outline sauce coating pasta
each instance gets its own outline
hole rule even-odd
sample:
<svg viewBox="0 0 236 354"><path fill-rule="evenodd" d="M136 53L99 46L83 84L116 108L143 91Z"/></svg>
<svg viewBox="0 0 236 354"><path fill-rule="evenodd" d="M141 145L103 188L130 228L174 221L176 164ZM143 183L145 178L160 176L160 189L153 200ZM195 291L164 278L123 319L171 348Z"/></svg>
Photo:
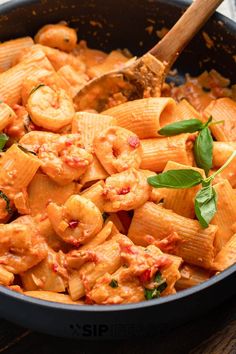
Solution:
<svg viewBox="0 0 236 354"><path fill-rule="evenodd" d="M236 195L235 191L236 175L235 160L213 181L218 197L216 213L205 228L194 208L194 199L201 188L195 185L181 189L154 188L149 183L149 178L160 172L193 170L205 178L204 163L201 167L194 151L195 143L208 122L214 139L209 177L222 166L236 149L236 118L235 85L215 71L205 72L197 78L186 76L186 82L179 87L165 83L160 97L150 97L127 102L123 92L127 87L120 87L120 92L115 91L105 111L99 113L93 109L81 111L75 98L80 89L91 79L125 65L130 58L126 52L115 50L108 54L98 50L89 49L84 41L78 42L76 31L63 23L45 25L33 38L27 37L0 44L5 52L6 59L0 69L0 278L0 284L23 294L47 300L78 305L89 304L110 305L145 301L169 295L198 284L236 262ZM162 137L160 130L170 124L186 121L194 118L202 129ZM98 91L88 98L88 102L101 99ZM13 65L7 60L8 50ZM159 90L152 90L159 96Z"/></svg>

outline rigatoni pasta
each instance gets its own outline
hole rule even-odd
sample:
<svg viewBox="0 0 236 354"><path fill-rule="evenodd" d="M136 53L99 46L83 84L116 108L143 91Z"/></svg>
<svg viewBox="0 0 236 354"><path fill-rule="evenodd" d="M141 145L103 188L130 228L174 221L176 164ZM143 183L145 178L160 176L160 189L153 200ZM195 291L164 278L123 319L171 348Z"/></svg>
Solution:
<svg viewBox="0 0 236 354"><path fill-rule="evenodd" d="M236 216L235 211L236 161L232 154L236 151L235 120L235 103L231 98L219 97L219 91L233 97L228 81L215 71L205 72L198 78L186 77L186 83L177 87L167 83L163 84L161 97L148 97L155 92L155 96L160 96L162 88L156 87L153 91L148 87L145 91L145 98L127 101L126 91L130 84L115 89L107 82L80 102L77 94L89 80L109 71L126 66L131 56L127 51L114 50L109 54L88 48L84 41L77 43L77 32L63 23L43 27L33 39L26 37L0 44L0 284L29 296L76 306L86 304L112 305L146 301L169 295L201 283L236 262ZM198 144L204 134L211 140L201 148L204 152L198 156ZM163 136L173 123L185 127L183 131L172 131L170 135ZM104 106L103 88L111 96ZM86 102L92 102L86 111L81 109ZM107 109L99 114L93 107L100 111L102 106ZM186 129L191 119L194 128ZM216 139L212 142L209 127ZM188 180L186 174L189 169L192 177ZM160 185L164 175L168 182ZM204 93L203 86L211 92Z"/></svg>

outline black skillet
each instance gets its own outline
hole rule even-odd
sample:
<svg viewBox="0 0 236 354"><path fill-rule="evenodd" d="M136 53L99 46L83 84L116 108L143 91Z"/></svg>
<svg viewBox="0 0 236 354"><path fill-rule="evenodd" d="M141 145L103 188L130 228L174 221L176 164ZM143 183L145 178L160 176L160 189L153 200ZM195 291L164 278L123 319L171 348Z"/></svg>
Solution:
<svg viewBox="0 0 236 354"><path fill-rule="evenodd" d="M43 332L59 336L97 339L120 338L131 336L137 336L154 335L193 318L202 315L211 308L219 304L236 293L236 264L225 271L200 285L168 297L135 304L111 306L80 306L60 304L27 297L0 286L0 311L1 317L26 327ZM67 20L71 26L78 28L78 35L80 39L86 39L90 47L102 49L108 51L117 48L128 48L133 54L141 55L154 45L157 39L156 31L164 27L171 28L180 16L189 1L155 0L53 0L47 1L17 0L0 6L0 40L5 40L27 35L34 35L41 26L48 23L55 23L61 20ZM182 54L174 66L178 68L179 74L176 80L178 84L182 81L185 73L196 75L204 70L214 68L227 77L231 78L232 84L236 82L234 54L236 54L236 24L225 17L217 14L206 24L203 30L212 38L215 44L211 49L207 47L201 31ZM146 28L150 26L154 27L151 35ZM98 26L94 23L103 24Z"/></svg>

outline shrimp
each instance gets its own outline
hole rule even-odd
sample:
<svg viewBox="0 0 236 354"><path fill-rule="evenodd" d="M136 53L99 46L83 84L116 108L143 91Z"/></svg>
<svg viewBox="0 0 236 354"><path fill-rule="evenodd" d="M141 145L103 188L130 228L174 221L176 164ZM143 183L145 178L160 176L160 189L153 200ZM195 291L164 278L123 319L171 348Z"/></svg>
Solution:
<svg viewBox="0 0 236 354"><path fill-rule="evenodd" d="M84 149L82 147L80 143L80 134L71 134L61 135L48 132L36 131L27 133L21 138L20 143L23 147L31 151L35 152L42 163L41 170L57 183L61 185L64 185L76 180L86 171L88 166L92 163L93 156Z"/></svg>
<svg viewBox="0 0 236 354"><path fill-rule="evenodd" d="M40 131L31 131L23 136L18 143L28 150L33 152L38 153L39 149L43 144L48 143L52 143L61 137L59 136L61 135L48 132Z"/></svg>
<svg viewBox="0 0 236 354"><path fill-rule="evenodd" d="M94 140L94 146L96 155L106 171L110 174L121 172L130 168L130 167L139 168L141 163L142 155L142 150L141 146L140 141L137 135L127 129L116 126L113 126L106 129L99 134Z"/></svg>
<svg viewBox="0 0 236 354"><path fill-rule="evenodd" d="M147 182L147 178L144 172L132 168L125 171L111 176L106 179L105 186L103 191L104 199L105 199L104 206L104 212L116 212L122 210L126 210L126 211L138 208L140 206L146 202L149 198L150 192L150 187Z"/></svg>
<svg viewBox="0 0 236 354"><path fill-rule="evenodd" d="M45 143L39 148L38 153L38 158L41 160L42 164L41 168L45 174L46 174L53 180L57 183L61 185L65 185L73 181L78 179L82 174L84 174L88 167L92 162L93 158L92 154L91 154L81 147L79 134L70 134L59 136L56 133L57 138L51 142Z"/></svg>
<svg viewBox="0 0 236 354"><path fill-rule="evenodd" d="M63 206L59 206L55 203L50 203L47 208L48 216L51 223L55 231L65 242L73 244L75 246L79 246L81 243L84 244L99 232L101 231L103 224L103 220L102 215L100 211L93 202L85 198L78 195L72 195L65 203Z"/></svg>
<svg viewBox="0 0 236 354"><path fill-rule="evenodd" d="M69 28L68 26L58 23L60 24L47 25L43 26L37 33L34 38L35 42L46 46L59 49L63 51L69 52L73 50L75 48L77 41L77 35L76 31L72 28Z"/></svg>
<svg viewBox="0 0 236 354"><path fill-rule="evenodd" d="M56 72L43 69L36 69L30 76L26 77L22 84L21 94L23 106L27 105L27 102L30 95L35 91L37 87L45 85L50 87L55 90L60 89L61 89L65 90L69 95L71 91L69 83L60 75Z"/></svg>
<svg viewBox="0 0 236 354"><path fill-rule="evenodd" d="M38 236L37 230L29 224L28 225L15 222L8 224L0 224L0 263L9 271L15 274L19 274L29 269L37 264L47 256L47 248L46 244L39 234Z"/></svg>
<svg viewBox="0 0 236 354"><path fill-rule="evenodd" d="M72 99L66 92L65 90L61 89L54 90L54 89L48 86L43 85L38 87L29 97L26 107L30 115L33 122L38 126L53 132L58 130L67 125L70 124L74 116L75 112Z"/></svg>

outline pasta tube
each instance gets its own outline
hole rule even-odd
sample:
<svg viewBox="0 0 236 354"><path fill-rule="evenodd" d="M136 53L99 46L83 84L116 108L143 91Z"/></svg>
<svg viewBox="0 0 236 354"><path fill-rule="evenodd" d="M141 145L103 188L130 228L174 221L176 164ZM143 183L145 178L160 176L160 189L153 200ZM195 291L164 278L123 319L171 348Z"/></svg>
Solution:
<svg viewBox="0 0 236 354"><path fill-rule="evenodd" d="M214 264L214 266L217 270L222 271L229 267L235 263L236 263L236 235L235 233L223 247L220 251L216 256Z"/></svg>
<svg viewBox="0 0 236 354"><path fill-rule="evenodd" d="M181 268L180 272L181 278L177 281L176 286L177 290L183 290L199 284L209 279L211 275L210 271L194 266L186 264Z"/></svg>
<svg viewBox="0 0 236 354"><path fill-rule="evenodd" d="M3 266L0 266L0 284L3 285L8 286L12 284L14 280L14 274L5 269Z"/></svg>
<svg viewBox="0 0 236 354"><path fill-rule="evenodd" d="M34 44L33 39L30 37L22 37L24 38L20 38L13 40L7 41L0 44L0 72L2 72L8 70L14 63L19 54L26 49L30 47Z"/></svg>
<svg viewBox="0 0 236 354"><path fill-rule="evenodd" d="M2 102L0 104L0 131L1 131L5 128L10 124L12 123L14 118L16 118L16 115L14 111L6 104Z"/></svg>
<svg viewBox="0 0 236 354"><path fill-rule="evenodd" d="M102 213L104 210L104 199L103 195L104 185L105 185L103 181L98 181L98 182L94 184L88 188L84 190L80 195L88 199L94 203L99 209Z"/></svg>
<svg viewBox="0 0 236 354"><path fill-rule="evenodd" d="M236 221L236 197L233 192L233 190L230 184L227 180L223 180L213 186L217 194L217 211L214 217L210 223L217 225L218 229L215 240L215 246L218 253L234 233L232 226Z"/></svg>
<svg viewBox="0 0 236 354"><path fill-rule="evenodd" d="M4 154L0 160L0 187L5 188L10 191L17 191L27 187L31 181L41 164L40 160L36 156L31 153L25 152L19 145L13 144Z"/></svg>
<svg viewBox="0 0 236 354"><path fill-rule="evenodd" d="M177 246L173 248L173 253L183 258L187 262L191 264L200 266L204 268L211 268L215 254L214 243L217 226L211 225L206 229L202 229L198 221L186 218L151 202L147 202L142 206L135 210L131 225L128 234L129 238L136 244L145 246L149 243L148 240L150 236L157 240L161 240L176 232Z"/></svg>
<svg viewBox="0 0 236 354"><path fill-rule="evenodd" d="M193 135L189 134L181 134L181 135L159 139L147 139L141 140L142 150L143 148L142 160L140 168L157 172L161 172L165 167L168 161L172 161L178 163L186 165L193 165L193 156L192 151L193 143L192 139Z"/></svg>
<svg viewBox="0 0 236 354"><path fill-rule="evenodd" d="M79 271L73 272L69 279L69 292L73 301L79 299L85 295L85 286L91 288L96 282L97 278L107 273L111 274L115 272L121 265L120 251L119 240L127 237L122 235L117 235L110 240L105 242L101 245L99 245L92 249L95 254L97 258L97 262L89 262L84 264Z"/></svg>
<svg viewBox="0 0 236 354"><path fill-rule="evenodd" d="M25 78L29 76L39 67L43 68L50 71L52 67L50 63L46 58L44 53L38 50L36 51L32 51L31 55L27 57L16 65L4 72L0 74L0 99L10 106L20 102L21 98L21 92L22 84Z"/></svg>
<svg viewBox="0 0 236 354"><path fill-rule="evenodd" d="M104 130L109 127L113 125L116 125L116 119L110 116L87 112L77 112L74 117L72 123L72 133L77 133L81 134L81 140L87 150L88 148L92 149L93 145L94 138Z"/></svg>
<svg viewBox="0 0 236 354"><path fill-rule="evenodd" d="M204 111L204 115L207 120L211 116L213 117L213 121L219 121L224 120L223 124L217 125L211 125L210 127L213 134L216 139L220 141L236 141L236 123L235 125L236 119L236 103L230 98L225 97L213 101L208 105Z"/></svg>
<svg viewBox="0 0 236 354"><path fill-rule="evenodd" d="M53 292L47 291L25 291L24 294L31 297L37 298L48 301L61 303L70 304L82 305L84 303L81 301L72 301L69 295L61 294Z"/></svg>
<svg viewBox="0 0 236 354"><path fill-rule="evenodd" d="M165 189L165 194L163 206L168 209L172 210L176 213L185 217L193 219L195 217L194 204L194 199L196 194L201 187L199 185L194 187L185 189ZM176 162L169 161L165 167L164 172L169 170L188 169L190 168L194 170L199 172L205 179L205 172L201 169L176 163Z"/></svg>
<svg viewBox="0 0 236 354"><path fill-rule="evenodd" d="M30 211L32 216L33 216L39 213L44 214L46 213L46 208L49 202L53 202L59 205L63 204L69 197L79 191L80 187L77 183L73 182L63 186L59 185L52 180L48 176L41 173L36 173L28 187L28 199Z"/></svg>
<svg viewBox="0 0 236 354"><path fill-rule="evenodd" d="M112 116L117 119L117 124L122 127L133 132L138 135L140 139L159 137L158 131L164 126L173 122L177 120L177 117L174 115L176 104L174 100L170 98L160 97L162 98L149 98L131 101L114 107L107 110L102 113L104 114Z"/></svg>

